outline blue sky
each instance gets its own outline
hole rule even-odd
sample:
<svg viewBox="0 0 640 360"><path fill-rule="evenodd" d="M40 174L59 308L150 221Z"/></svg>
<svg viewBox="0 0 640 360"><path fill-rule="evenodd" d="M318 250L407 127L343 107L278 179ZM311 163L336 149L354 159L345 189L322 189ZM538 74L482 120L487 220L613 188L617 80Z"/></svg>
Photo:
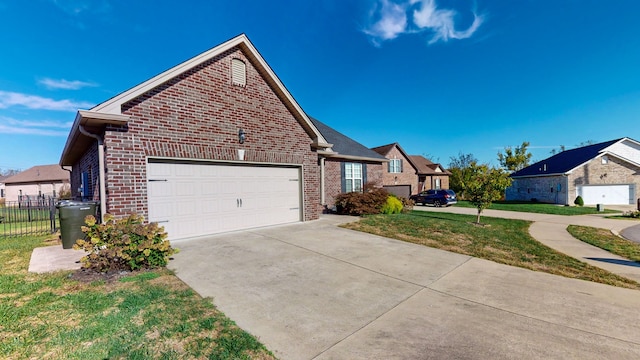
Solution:
<svg viewBox="0 0 640 360"><path fill-rule="evenodd" d="M89 108L177 64L245 32L303 109L308 113L370 148L398 141L409 154L424 154L445 165L459 153L472 153L481 161L497 165L496 153L505 147L528 141L535 160L541 160L561 145L571 148L584 141L605 141L626 136L640 141L640 30L637 19L640 14L640 1L632 0L412 0L224 1L28 0L0 0L0 169L25 169L35 165L57 163L77 109Z"/></svg>

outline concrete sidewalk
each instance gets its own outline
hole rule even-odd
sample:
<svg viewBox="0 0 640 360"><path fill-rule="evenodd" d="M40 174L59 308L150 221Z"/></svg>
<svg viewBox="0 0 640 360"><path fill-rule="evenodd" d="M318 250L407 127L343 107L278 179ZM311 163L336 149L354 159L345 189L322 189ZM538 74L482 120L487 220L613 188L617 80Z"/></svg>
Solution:
<svg viewBox="0 0 640 360"><path fill-rule="evenodd" d="M607 219L601 214L569 216L531 213L496 210L483 210L482 217L491 217L526 220L535 222L528 228L531 236L547 246L572 257L624 277L640 282L640 263L621 257L576 239L566 231L567 225L579 225L607 229L615 234L619 234L626 228L636 225L634 221L618 219ZM414 210L438 212L445 212L461 214L476 215L477 211L475 208L451 207L435 207L415 206Z"/></svg>
<svg viewBox="0 0 640 360"><path fill-rule="evenodd" d="M217 307L243 328L255 335L281 359L566 359L635 359L640 358L640 332L637 327L639 322L640 292L522 269L423 246L339 228L335 225L349 218L324 216L321 220L215 236L174 243L181 250L170 264L180 278L201 295L212 298Z"/></svg>

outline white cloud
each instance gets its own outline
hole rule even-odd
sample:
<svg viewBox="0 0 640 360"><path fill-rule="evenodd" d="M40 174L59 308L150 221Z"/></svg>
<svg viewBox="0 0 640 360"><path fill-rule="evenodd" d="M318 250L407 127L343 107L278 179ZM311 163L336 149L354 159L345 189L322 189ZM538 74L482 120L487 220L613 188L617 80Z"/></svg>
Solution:
<svg viewBox="0 0 640 360"><path fill-rule="evenodd" d="M0 91L0 109L7 108L14 106L20 106L32 109L43 110L66 111L74 112L81 108L89 108L93 106L93 104L86 102L80 102L67 99L61 100L56 100L33 95L12 92Z"/></svg>
<svg viewBox="0 0 640 360"><path fill-rule="evenodd" d="M380 2L379 9L380 19L369 28L363 31L375 39L386 40L390 40L395 38L406 31L407 21L406 10L405 6L393 3L387 0L381 0ZM379 7L375 7L371 12L371 16L375 16Z"/></svg>
<svg viewBox="0 0 640 360"><path fill-rule="evenodd" d="M421 3L421 8L413 11L413 23L421 29L428 29L435 33L429 42L430 45L441 40L445 42L451 39L463 39L471 37L482 23L482 17L474 14L474 20L470 27L463 31L459 31L455 29L455 21L454 19L457 14L455 10L446 9L442 10L438 9L435 0L412 0L412 3Z"/></svg>
<svg viewBox="0 0 640 360"><path fill-rule="evenodd" d="M50 89L77 90L86 87L94 87L98 85L91 82L85 82L77 80L70 81L65 79L57 79L45 78L38 81L41 84Z"/></svg>
<svg viewBox="0 0 640 360"><path fill-rule="evenodd" d="M0 117L0 133L9 134L31 135L52 136L67 136L72 123L73 122L68 122L62 123L49 120L42 121L18 120L6 117Z"/></svg>
<svg viewBox="0 0 640 360"><path fill-rule="evenodd" d="M427 32L431 34L429 45L440 41L446 42L452 39L465 39L471 37L478 29L483 21L483 17L474 13L474 19L471 25L465 30L457 30L455 21L458 14L454 9L439 9L435 0L411 0L401 3L395 3L390 0L379 0L370 13L370 17L375 20L369 28L362 31L371 36L372 42L378 46L381 41L391 40L403 34ZM409 17L407 12L411 12L411 21L406 21Z"/></svg>

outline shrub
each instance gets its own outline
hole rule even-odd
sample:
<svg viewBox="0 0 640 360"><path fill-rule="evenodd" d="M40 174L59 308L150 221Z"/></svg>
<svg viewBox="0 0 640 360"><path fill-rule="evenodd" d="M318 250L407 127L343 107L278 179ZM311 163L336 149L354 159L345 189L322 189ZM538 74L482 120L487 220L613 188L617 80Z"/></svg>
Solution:
<svg viewBox="0 0 640 360"><path fill-rule="evenodd" d="M405 213L412 211L415 204L416 203L412 200L408 198L400 197L401 202L402 200L403 207L402 212Z"/></svg>
<svg viewBox="0 0 640 360"><path fill-rule="evenodd" d="M637 211L632 211L624 212L622 216L624 217L635 218L640 218L640 210L635 210Z"/></svg>
<svg viewBox="0 0 640 360"><path fill-rule="evenodd" d="M144 224L144 219L141 215L132 214L125 218L116 220L111 214L105 214L105 224L98 224L95 218L91 214L85 218L86 226L82 226L82 230L87 236L88 240L78 240L73 249L81 249L90 253L81 259L83 267L101 272L128 270L146 269L167 266L168 258L178 251L171 247L163 228L155 223Z"/></svg>
<svg viewBox="0 0 640 360"><path fill-rule="evenodd" d="M363 192L356 192L344 193L337 196L335 201L337 212L341 214L362 216L360 215L375 214L380 213L387 200L389 195L387 191L381 188L365 188Z"/></svg>
<svg viewBox="0 0 640 360"><path fill-rule="evenodd" d="M577 196L574 202L575 205L580 206L584 206L584 202L581 196Z"/></svg>
<svg viewBox="0 0 640 360"><path fill-rule="evenodd" d="M72 195L70 187L70 185L66 183L64 183L59 192L58 198L62 200L63 199L71 199Z"/></svg>
<svg viewBox="0 0 640 360"><path fill-rule="evenodd" d="M404 207L402 202L400 199L393 195L389 195L386 200L386 201L381 210L382 214L397 214L402 212Z"/></svg>

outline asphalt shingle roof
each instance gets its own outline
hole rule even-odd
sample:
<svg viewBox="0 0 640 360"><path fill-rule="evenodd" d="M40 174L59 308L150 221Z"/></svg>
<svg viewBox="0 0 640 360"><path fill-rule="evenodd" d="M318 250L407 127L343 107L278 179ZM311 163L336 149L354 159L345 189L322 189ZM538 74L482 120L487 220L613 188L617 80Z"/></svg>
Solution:
<svg viewBox="0 0 640 360"><path fill-rule="evenodd" d="M21 183L39 183L47 181L69 181L70 177L70 172L63 170L58 164L46 165L35 166L5 179L4 184Z"/></svg>
<svg viewBox="0 0 640 360"><path fill-rule="evenodd" d="M416 166L418 174L429 175L433 174L446 175L450 175L450 172L445 169L441 172L435 171L441 165L434 163L428 159L420 155L410 155L409 157L412 163Z"/></svg>
<svg viewBox="0 0 640 360"><path fill-rule="evenodd" d="M312 117L309 117L312 122L327 141L333 145L332 149L340 155L362 157L374 159L378 159L381 161L387 160L384 157L352 139L330 127L318 120Z"/></svg>
<svg viewBox="0 0 640 360"><path fill-rule="evenodd" d="M563 151L548 158L535 163L511 174L512 177L541 176L542 175L563 174L595 158L605 149L623 139L616 139L609 141L600 143Z"/></svg>

